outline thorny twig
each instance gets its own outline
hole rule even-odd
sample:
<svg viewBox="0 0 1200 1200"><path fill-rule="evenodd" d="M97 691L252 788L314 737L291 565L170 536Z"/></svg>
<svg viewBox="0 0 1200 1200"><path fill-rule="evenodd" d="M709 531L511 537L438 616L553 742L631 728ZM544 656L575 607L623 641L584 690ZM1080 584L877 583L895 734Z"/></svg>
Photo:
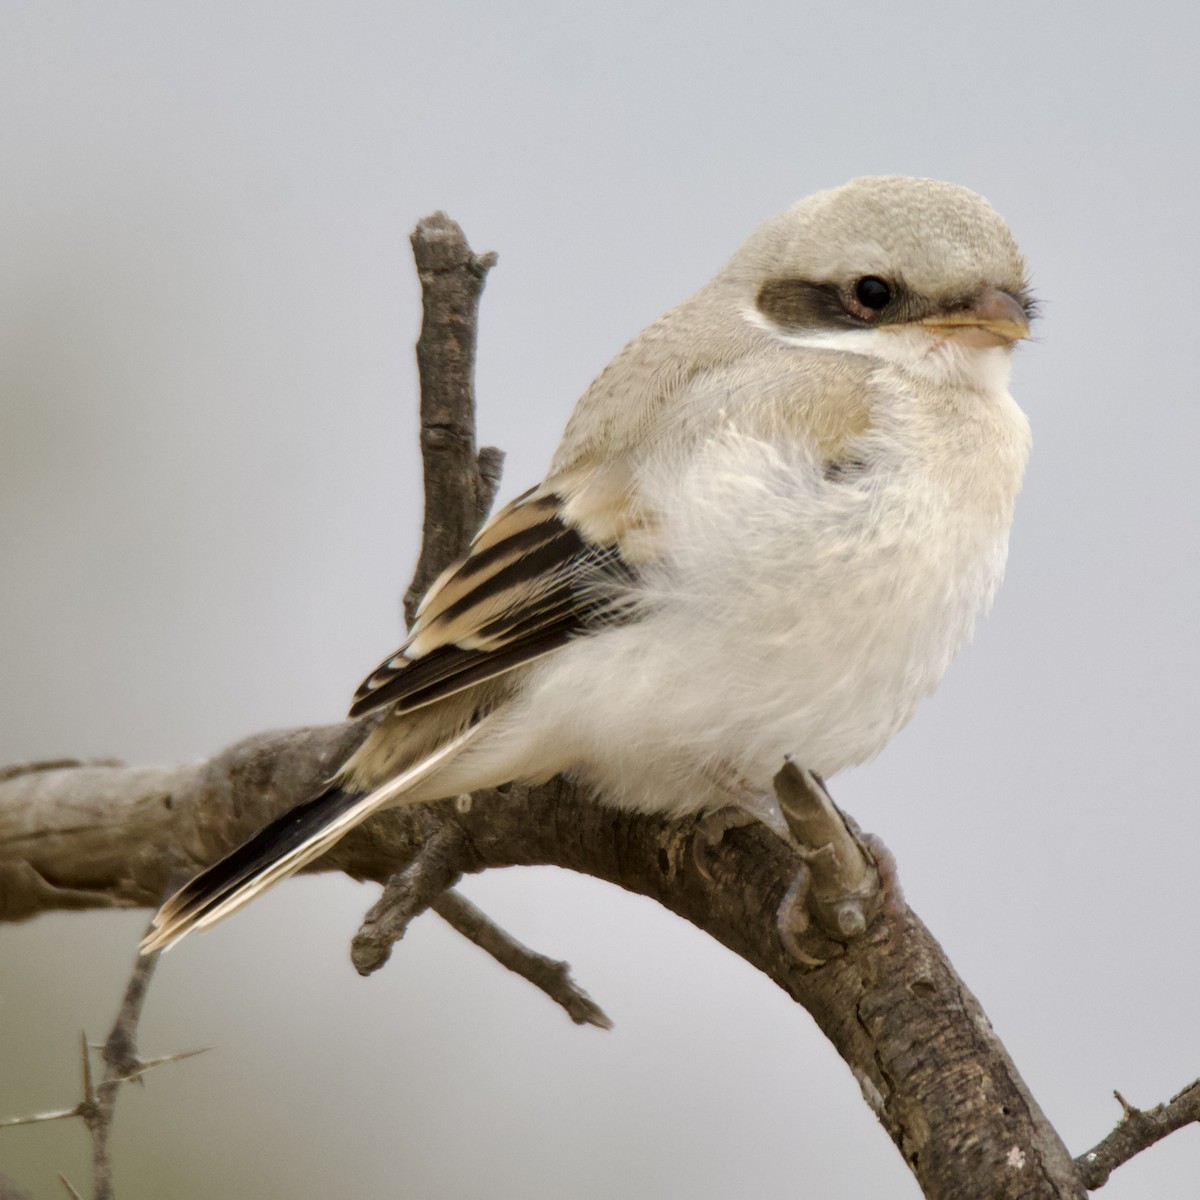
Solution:
<svg viewBox="0 0 1200 1200"><path fill-rule="evenodd" d="M82 1099L71 1108L0 1120L0 1127L32 1124L70 1118L80 1118L88 1129L92 1144L93 1178L93 1200L113 1200L111 1135L117 1095L121 1084L141 1079L149 1070L205 1052L204 1048L143 1060L138 1055L136 1045L137 1028L149 983L159 958L158 954L137 956L118 1013L105 1043L100 1048L105 1068L99 1083L95 1079L91 1059L92 1047L81 1033ZM78 1192L65 1177L59 1176L71 1196L78 1196Z"/></svg>

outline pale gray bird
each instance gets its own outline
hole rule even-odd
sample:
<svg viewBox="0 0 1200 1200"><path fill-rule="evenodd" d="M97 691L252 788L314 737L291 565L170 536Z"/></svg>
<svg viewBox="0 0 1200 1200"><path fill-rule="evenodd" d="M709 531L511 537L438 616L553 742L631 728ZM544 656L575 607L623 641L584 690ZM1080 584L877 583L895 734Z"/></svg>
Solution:
<svg viewBox="0 0 1200 1200"><path fill-rule="evenodd" d="M167 948L191 928L209 926L316 857L377 810L570 771L615 806L677 814L738 805L763 812L785 754L824 778L875 755L914 713L989 605L1004 570L1010 524L1030 444L1027 420L1008 393L1012 346L1028 335L1031 307L1023 260L1005 223L981 197L960 186L924 179L877 176L814 195L761 225L707 285L634 338L579 400L544 482L500 510L426 596L408 641L361 684L350 713L386 709L386 716L321 795L280 818L180 890L161 908L144 948Z"/></svg>

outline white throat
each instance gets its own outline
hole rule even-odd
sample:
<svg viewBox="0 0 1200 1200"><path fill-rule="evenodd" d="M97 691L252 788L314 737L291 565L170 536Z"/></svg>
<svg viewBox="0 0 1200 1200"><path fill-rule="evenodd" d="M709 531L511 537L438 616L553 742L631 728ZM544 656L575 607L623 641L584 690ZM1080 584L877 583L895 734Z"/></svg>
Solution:
<svg viewBox="0 0 1200 1200"><path fill-rule="evenodd" d="M1001 393L1007 391L1011 376L1011 346L980 347L968 345L935 330L914 326L790 332L780 328L752 307L743 311L744 319L779 344L797 348L845 353L871 358L937 384L963 388L984 393Z"/></svg>

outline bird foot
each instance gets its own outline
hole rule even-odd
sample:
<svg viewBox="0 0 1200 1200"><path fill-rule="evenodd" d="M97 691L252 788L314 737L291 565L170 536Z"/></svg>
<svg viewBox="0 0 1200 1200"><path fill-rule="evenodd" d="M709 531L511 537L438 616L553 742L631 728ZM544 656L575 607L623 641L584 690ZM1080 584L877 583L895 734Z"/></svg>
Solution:
<svg viewBox="0 0 1200 1200"><path fill-rule="evenodd" d="M776 928L781 943L788 954L804 967L815 968L824 965L829 959L815 956L803 948L800 937L811 932L812 922L809 909L809 900L813 877L808 865L801 865L776 911Z"/></svg>
<svg viewBox="0 0 1200 1200"><path fill-rule="evenodd" d="M878 889L883 910L895 921L902 924L906 918L907 906L899 878L897 864L894 856L879 836L857 830L857 836L871 856L878 881Z"/></svg>
<svg viewBox="0 0 1200 1200"><path fill-rule="evenodd" d="M843 952L850 943L864 934L882 905L894 900L899 893L894 864L882 843L864 837L852 820L837 808L820 776L799 766L789 759L774 780L776 795L789 832L788 840L802 864L776 913L778 936L789 955L806 966L816 966Z"/></svg>
<svg viewBox="0 0 1200 1200"><path fill-rule="evenodd" d="M693 861L700 874L710 883L715 882L709 863L709 853L720 845L726 834L733 830L758 823L758 818L743 807L731 805L707 814L697 823L691 845Z"/></svg>

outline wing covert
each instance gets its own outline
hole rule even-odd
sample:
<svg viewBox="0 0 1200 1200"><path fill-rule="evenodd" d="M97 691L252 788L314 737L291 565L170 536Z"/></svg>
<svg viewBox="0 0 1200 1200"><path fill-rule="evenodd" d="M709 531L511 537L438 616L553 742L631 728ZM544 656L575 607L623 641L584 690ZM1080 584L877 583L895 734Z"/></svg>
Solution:
<svg viewBox="0 0 1200 1200"><path fill-rule="evenodd" d="M389 704L398 712L409 712L549 654L589 627L615 618L622 590L633 578L616 542L601 545L587 539L563 514L563 499L557 493L535 489L515 499L486 524L465 555L435 582L421 605L409 640L366 679L356 692L349 712L352 717Z"/></svg>

